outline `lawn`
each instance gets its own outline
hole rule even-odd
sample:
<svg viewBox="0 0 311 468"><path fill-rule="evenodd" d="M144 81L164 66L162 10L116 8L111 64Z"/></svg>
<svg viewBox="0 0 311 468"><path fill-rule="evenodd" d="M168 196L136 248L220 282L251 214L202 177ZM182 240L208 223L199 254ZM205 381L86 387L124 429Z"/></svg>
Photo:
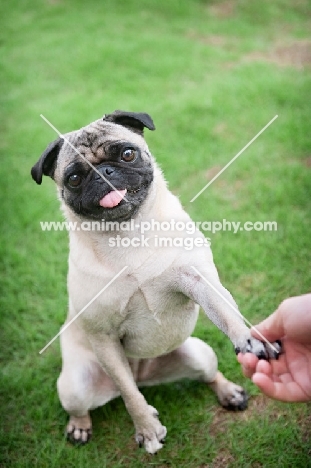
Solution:
<svg viewBox="0 0 311 468"><path fill-rule="evenodd" d="M202 314L194 334L213 345L219 359L220 369L231 379L244 386L250 394L249 409L240 413L229 413L219 407L214 395L200 383L182 382L142 390L148 402L156 407L168 432L166 444L157 455L151 456L138 449L134 441L134 428L120 398L93 412L94 436L89 444L78 448L70 445L63 436L67 418L58 401L55 383L61 367L59 344L55 341L42 356L38 352L58 331L65 318L67 305L66 284L68 241L66 232L41 232L39 221L62 220L53 182L46 178L40 188L30 179L30 169L50 141L55 140L55 133L40 117L41 113L64 133L80 127L116 109L149 112L158 130L145 133L149 146L164 171L170 187L195 221L277 222L277 231L231 231L207 232L222 282L232 293L246 318L255 324L272 312L285 297L309 292L311 288L310 258L311 162L310 128L311 66L311 6L308 0L241 1L166 0L88 0L13 0L0 5L1 90L0 173L2 194L0 243L1 261L1 433L0 467L82 467L174 467L182 468L311 467L311 404L286 404L266 399L242 374L229 340ZM279 116L238 159L191 204L193 198L275 115Z"/></svg>

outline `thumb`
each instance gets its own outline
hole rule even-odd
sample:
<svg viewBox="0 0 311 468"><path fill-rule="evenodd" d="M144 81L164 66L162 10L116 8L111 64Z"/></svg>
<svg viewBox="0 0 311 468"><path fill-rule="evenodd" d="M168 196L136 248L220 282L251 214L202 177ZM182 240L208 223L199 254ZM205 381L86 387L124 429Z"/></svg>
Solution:
<svg viewBox="0 0 311 468"><path fill-rule="evenodd" d="M282 338L285 334L285 332L282 314L278 313L278 310L273 313L266 319L257 325L251 328L251 335L260 340L260 334L263 335L268 341L275 341ZM259 333L258 335L257 329Z"/></svg>

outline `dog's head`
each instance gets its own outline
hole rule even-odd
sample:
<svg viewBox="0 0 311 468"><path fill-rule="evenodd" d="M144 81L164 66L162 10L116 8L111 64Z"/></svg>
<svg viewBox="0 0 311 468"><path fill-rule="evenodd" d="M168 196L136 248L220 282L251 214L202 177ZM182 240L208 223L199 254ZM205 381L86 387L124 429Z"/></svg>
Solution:
<svg viewBox="0 0 311 468"><path fill-rule="evenodd" d="M67 134L51 143L46 149L36 164L32 167L31 174L36 183L41 184L43 175L49 176L56 182L61 197L66 205L75 213L82 218L100 220L127 220L135 215L146 198L153 179L153 160L143 136L143 131L145 127L151 130L155 129L152 119L148 114L120 111L116 111L79 130Z"/></svg>

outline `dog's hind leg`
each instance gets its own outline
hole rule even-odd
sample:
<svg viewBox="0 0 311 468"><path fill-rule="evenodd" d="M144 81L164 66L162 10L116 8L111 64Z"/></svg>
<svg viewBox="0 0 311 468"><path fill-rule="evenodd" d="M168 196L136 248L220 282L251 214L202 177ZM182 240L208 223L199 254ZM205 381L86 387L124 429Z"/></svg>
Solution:
<svg viewBox="0 0 311 468"><path fill-rule="evenodd" d="M218 364L216 354L210 346L198 338L190 337L178 348L166 355L153 359L140 361L136 364L130 361L135 378L139 386L148 386L162 383L163 382L171 382L185 378L202 381L208 385L216 394L221 405L229 409L244 410L247 406L247 395L242 387L226 379L221 372L218 371Z"/></svg>
<svg viewBox="0 0 311 468"><path fill-rule="evenodd" d="M66 435L71 442L82 444L88 442L92 433L92 425L89 410L96 408L103 405L120 394L111 379L107 376L99 364L89 344L76 324L72 323L61 335L61 345L63 361L62 370L57 382L57 387L60 400L63 407L70 416L69 422L66 428Z"/></svg>

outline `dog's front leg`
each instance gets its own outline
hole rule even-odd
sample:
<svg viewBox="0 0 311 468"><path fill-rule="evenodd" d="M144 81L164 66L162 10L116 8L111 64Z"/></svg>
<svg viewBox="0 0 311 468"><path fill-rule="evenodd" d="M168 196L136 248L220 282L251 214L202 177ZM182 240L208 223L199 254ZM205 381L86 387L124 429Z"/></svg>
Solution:
<svg viewBox="0 0 311 468"><path fill-rule="evenodd" d="M216 269L199 266L197 268L190 267L180 272L178 283L179 287L182 292L201 306L206 314L215 325L228 336L234 346L236 353L240 352L244 353L249 352L253 353L262 359L277 358L281 349L279 343L273 343L273 349L267 342L266 344L252 337L249 329L244 323L243 319L234 300L228 290L223 287L218 277Z"/></svg>
<svg viewBox="0 0 311 468"><path fill-rule="evenodd" d="M162 443L166 435L166 428L160 423L157 410L148 404L143 395L139 392L127 359L122 346L118 337L109 335L93 335L88 337L100 363L104 370L114 382L120 392L128 411L131 416L135 426L136 432L135 439L140 446L144 445L145 448L148 453L154 453L163 447Z"/></svg>

